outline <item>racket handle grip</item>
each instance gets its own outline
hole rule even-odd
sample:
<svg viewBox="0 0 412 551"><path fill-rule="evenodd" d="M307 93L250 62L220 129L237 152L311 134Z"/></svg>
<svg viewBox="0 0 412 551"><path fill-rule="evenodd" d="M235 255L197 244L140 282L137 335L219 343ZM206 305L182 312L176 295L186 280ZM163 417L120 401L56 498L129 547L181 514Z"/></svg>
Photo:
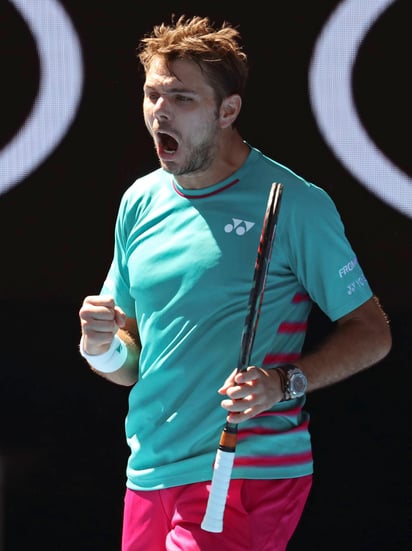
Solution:
<svg viewBox="0 0 412 551"><path fill-rule="evenodd" d="M203 530L211 532L219 533L223 531L223 518L227 495L234 461L235 453L218 449L217 451L210 492L206 510L201 526Z"/></svg>

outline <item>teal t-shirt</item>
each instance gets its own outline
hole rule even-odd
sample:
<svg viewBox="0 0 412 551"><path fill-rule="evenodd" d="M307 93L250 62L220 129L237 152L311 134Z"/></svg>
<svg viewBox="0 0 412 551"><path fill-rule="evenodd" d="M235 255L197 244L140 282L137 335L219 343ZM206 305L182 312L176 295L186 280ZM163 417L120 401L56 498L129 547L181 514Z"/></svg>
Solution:
<svg viewBox="0 0 412 551"><path fill-rule="evenodd" d="M220 405L222 398L216 391L238 364L240 346L263 219L271 183L278 182L284 185L266 289L250 364L269 367L293 361L300 356L306 333L307 321L313 302L333 321L355 309L373 295L345 234L342 222L332 200L324 190L306 181L253 147L244 165L227 180L200 190L185 190L162 168L139 179L123 194L116 223L114 257L101 293L111 294L128 316L137 318L142 347L139 365L139 380L131 389L125 427L130 453L127 468L127 486L145 491L211 479L216 450L227 413ZM281 403L239 426L238 441L232 478L279 478L303 476L313 472L308 413L303 410L304 399Z"/></svg>

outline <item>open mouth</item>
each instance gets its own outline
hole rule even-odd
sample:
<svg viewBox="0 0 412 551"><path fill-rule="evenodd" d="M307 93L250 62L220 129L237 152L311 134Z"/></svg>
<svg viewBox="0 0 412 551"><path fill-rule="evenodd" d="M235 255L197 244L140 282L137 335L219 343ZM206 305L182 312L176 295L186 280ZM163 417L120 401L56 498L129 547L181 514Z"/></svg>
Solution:
<svg viewBox="0 0 412 551"><path fill-rule="evenodd" d="M171 154L176 152L178 148L178 144L176 140L171 136L170 135L165 133L159 132L158 135L160 145L163 151L168 154Z"/></svg>

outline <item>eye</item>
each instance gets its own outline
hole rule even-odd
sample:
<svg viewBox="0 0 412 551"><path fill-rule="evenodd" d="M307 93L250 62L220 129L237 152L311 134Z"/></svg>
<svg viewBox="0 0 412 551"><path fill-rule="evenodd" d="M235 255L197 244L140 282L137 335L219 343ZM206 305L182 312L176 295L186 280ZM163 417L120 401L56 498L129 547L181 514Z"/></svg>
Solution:
<svg viewBox="0 0 412 551"><path fill-rule="evenodd" d="M156 103L157 99L159 98L159 94L152 92L150 92L146 94L146 96L151 102Z"/></svg>
<svg viewBox="0 0 412 551"><path fill-rule="evenodd" d="M190 97L189 96L177 95L176 98L176 102L184 103L186 102L190 102L194 100Z"/></svg>

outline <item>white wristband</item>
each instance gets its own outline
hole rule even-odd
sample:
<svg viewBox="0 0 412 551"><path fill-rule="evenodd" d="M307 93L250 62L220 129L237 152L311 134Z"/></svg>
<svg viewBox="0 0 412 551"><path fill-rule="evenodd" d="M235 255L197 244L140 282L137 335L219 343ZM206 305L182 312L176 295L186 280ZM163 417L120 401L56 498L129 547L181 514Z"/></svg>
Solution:
<svg viewBox="0 0 412 551"><path fill-rule="evenodd" d="M116 334L109 349L104 353L96 355L91 355L85 352L83 346L83 336L81 337L79 350L81 355L85 358L92 367L101 372L106 373L110 373L118 370L123 365L126 360L128 352L126 344Z"/></svg>

